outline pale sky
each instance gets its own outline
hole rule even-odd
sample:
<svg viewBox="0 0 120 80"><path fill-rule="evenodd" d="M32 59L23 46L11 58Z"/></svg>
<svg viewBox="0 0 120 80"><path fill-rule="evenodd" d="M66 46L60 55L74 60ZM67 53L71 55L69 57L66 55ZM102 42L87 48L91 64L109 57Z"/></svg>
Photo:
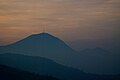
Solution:
<svg viewBox="0 0 120 80"><path fill-rule="evenodd" d="M79 50L83 48L96 47L102 47L106 49L113 49L113 51L118 50L120 46L119 41L120 31L119 33L120 25L120 0L0 0L0 45L6 45L10 43L14 42L32 34L39 33L43 32L43 26L46 26L46 32L48 32L60 38L70 45L73 48L79 51Z"/></svg>

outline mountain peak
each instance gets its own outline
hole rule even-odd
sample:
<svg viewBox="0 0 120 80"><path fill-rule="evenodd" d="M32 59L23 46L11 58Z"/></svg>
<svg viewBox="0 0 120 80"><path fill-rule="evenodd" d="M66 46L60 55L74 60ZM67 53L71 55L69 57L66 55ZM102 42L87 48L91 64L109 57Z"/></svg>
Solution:
<svg viewBox="0 0 120 80"><path fill-rule="evenodd" d="M49 36L54 37L50 34L45 32L37 34L32 34L32 36Z"/></svg>
<svg viewBox="0 0 120 80"><path fill-rule="evenodd" d="M43 32L38 34L32 34L35 35L52 35L46 32Z"/></svg>
<svg viewBox="0 0 120 80"><path fill-rule="evenodd" d="M42 33L36 34L32 34L32 35L28 37L39 38L41 37L42 38L58 38L56 37L51 34L44 32Z"/></svg>

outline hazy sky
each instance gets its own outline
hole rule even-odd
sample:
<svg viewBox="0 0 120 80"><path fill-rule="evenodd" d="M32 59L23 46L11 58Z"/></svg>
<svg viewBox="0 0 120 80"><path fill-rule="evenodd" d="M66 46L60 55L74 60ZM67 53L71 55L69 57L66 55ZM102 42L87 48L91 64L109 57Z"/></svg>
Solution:
<svg viewBox="0 0 120 80"><path fill-rule="evenodd" d="M31 34L37 33L41 33L43 30L43 26L46 26L46 31L56 36L57 36L66 42L73 47L73 48L78 50L82 48L89 47L103 47L107 49L112 49L117 50L120 46L119 41L120 31L119 33L120 25L120 0L0 0L0 45L5 45L10 43L21 39Z"/></svg>

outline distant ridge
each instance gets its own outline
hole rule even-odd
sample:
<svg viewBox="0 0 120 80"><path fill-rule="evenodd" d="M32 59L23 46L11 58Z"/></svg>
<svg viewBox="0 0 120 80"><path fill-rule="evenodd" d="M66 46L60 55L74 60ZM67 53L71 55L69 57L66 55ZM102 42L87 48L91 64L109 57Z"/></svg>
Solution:
<svg viewBox="0 0 120 80"><path fill-rule="evenodd" d="M7 70L3 70L4 69L2 66L0 66L0 73L2 71L5 72L4 75L6 74L6 76L7 76L7 73L9 71L9 73L12 73L8 75L8 76L11 75L11 77L19 78L19 79L15 79L15 80L19 80L20 79L20 80L26 80L26 79L23 79L28 77L28 78L31 78L31 79L27 79L27 80L31 80L32 79L31 77L32 77L32 75L30 73L28 73L29 75L26 77L27 74L26 74L26 72L23 72L23 76L22 76L22 69L23 71L28 71L28 72L35 73L33 74L33 80L36 80L37 77L37 80L42 80L42 79L39 79L40 77L36 75L34 75L34 74L39 74L39 75L50 75L57 78L61 80L120 80L120 75L96 75L96 74L88 74L88 73L85 73L84 72L74 68L71 68L71 67L66 67L66 66L59 64L53 61L54 60L47 59L42 57L38 57L38 56L27 56L27 55L21 55L21 54L11 54L11 53L7 53L7 54L0 54L0 63L1 65L6 65L6 66L9 66L9 67L5 67L5 69L7 69ZM48 79L45 78L45 77L43 77L44 79L43 80L57 80L55 78L51 79L52 77L48 77L46 76ZM13 69L13 68L16 68L17 69L17 71ZM7 80L9 80L8 77L7 77ZM13 68L9 68L9 67L13 67ZM21 77L19 78L20 75ZM14 74L14 76L12 74ZM17 77L15 77L16 75ZM22 79L20 79L20 78L22 78ZM14 80L13 78L12 80ZM3 77L6 78L6 77ZM5 80L5 79L2 79ZM11 70L12 70L12 71ZM31 75L31 76L30 75ZM42 76L41 76L42 77ZM1 77L0 77L1 78ZM11 79L11 78L10 78ZM50 78L50 79L49 79Z"/></svg>

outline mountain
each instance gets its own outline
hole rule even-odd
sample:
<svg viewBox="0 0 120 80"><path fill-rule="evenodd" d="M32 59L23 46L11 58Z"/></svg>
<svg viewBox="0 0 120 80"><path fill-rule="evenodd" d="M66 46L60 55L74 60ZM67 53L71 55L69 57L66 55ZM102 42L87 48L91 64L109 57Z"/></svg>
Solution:
<svg viewBox="0 0 120 80"><path fill-rule="evenodd" d="M54 77L56 77L63 80L71 80L82 79L83 76L81 76L85 74L81 71L77 69L72 68L61 65L53 61L42 57L38 57L34 56L33 58L33 56L29 56L18 54L10 54L6 53L8 54L0 54L0 64L8 66L19 69L26 71L32 72L42 75L50 75Z"/></svg>
<svg viewBox="0 0 120 80"><path fill-rule="evenodd" d="M78 55L76 51L71 48L61 40L58 38L51 35L47 33L42 33L40 34L36 34L29 36L28 37L17 42L6 46L1 47L0 52L3 53L15 53L22 54L20 53L29 55L38 56L45 57L56 61L62 64L70 66L78 65L79 62L76 61L78 61L77 58L78 60L77 55Z"/></svg>
<svg viewBox="0 0 120 80"><path fill-rule="evenodd" d="M3 65L0 65L0 80L59 80L50 76L46 76L40 75L33 73L32 73L18 69L17 69Z"/></svg>
<svg viewBox="0 0 120 80"><path fill-rule="evenodd" d="M3 46L0 47L0 53L11 53L22 54L35 56L39 56L43 57L56 61L58 63L68 66L84 70L86 72L90 73L109 74L120 73L120 64L119 62L120 60L118 56L113 56L110 52L105 50L101 48L90 49L86 49L79 52L78 52L74 50L65 43L65 42L58 38L48 33L40 33L42 34L37 34L31 35L21 40L16 42L9 45Z"/></svg>

